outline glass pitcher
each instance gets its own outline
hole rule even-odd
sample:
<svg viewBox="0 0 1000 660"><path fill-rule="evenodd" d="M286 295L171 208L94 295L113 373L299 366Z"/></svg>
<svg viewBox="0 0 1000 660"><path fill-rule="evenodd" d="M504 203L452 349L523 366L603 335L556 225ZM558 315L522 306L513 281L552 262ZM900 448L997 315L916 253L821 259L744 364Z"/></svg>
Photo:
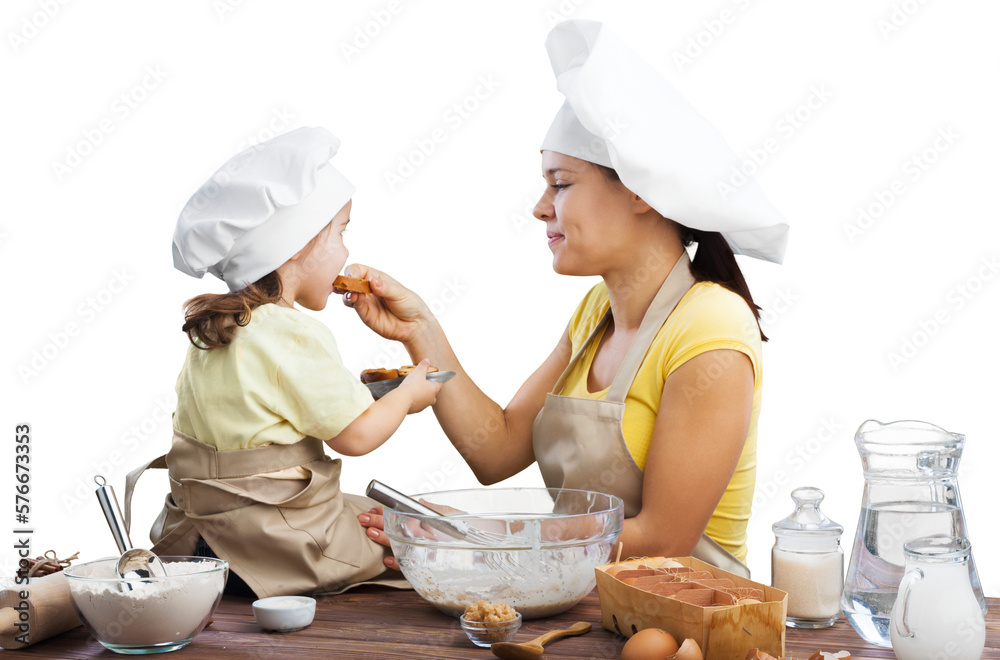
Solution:
<svg viewBox="0 0 1000 660"><path fill-rule="evenodd" d="M870 419L860 426L855 437L865 476L862 506L844 587L841 604L845 617L861 637L870 643L890 647L889 619L905 567L904 543L917 538L934 535L968 537L957 481L957 472L965 440L963 435L949 432L932 424L916 421L902 421L884 424ZM986 602L971 553L968 563L971 587L985 615Z"/></svg>
<svg viewBox="0 0 1000 660"><path fill-rule="evenodd" d="M985 624L984 615L971 587L968 563L971 556L971 545L967 539L947 536L930 536L909 541L905 544L906 572L899 586L898 596L892 611L890 630L893 650L899 660L920 660L939 657L954 660L979 660L984 650L985 640Z"/></svg>

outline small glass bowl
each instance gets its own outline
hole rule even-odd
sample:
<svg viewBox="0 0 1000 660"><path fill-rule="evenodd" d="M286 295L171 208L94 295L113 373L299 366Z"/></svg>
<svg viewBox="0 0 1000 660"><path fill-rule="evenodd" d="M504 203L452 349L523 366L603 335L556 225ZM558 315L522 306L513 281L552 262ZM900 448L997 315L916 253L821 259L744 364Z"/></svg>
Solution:
<svg viewBox="0 0 1000 660"><path fill-rule="evenodd" d="M470 621L465 618L464 613L460 618L461 626L472 643L479 647L488 648L494 643L501 642L508 642L512 640L520 627L522 622L522 615L518 612L516 618L507 621L491 622Z"/></svg>

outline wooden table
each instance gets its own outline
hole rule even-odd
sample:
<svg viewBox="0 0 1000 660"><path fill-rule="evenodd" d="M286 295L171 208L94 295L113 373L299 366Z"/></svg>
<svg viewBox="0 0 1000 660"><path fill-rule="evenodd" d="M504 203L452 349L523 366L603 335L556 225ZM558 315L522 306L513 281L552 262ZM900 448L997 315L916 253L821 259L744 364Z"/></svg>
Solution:
<svg viewBox="0 0 1000 660"><path fill-rule="evenodd" d="M442 614L412 591L399 591L376 587L362 587L345 594L318 598L316 617L312 625L301 631L281 634L264 632L254 623L250 599L226 596L216 611L213 621L189 646L163 657L182 659L248 658L258 660L292 660L350 658L454 658L461 659L494 658L490 651L473 646L462 631L457 620ZM602 629L597 590L568 612L553 618L525 622L514 641L525 641L550 630L581 620L595 624L592 632L580 637L563 638L546 647L545 658L596 658L618 660L625 638ZM787 629L786 656L803 659L819 648L826 651L849 650L854 660L895 657L891 649L870 646L841 618L832 628L816 631ZM20 651L0 651L0 658L123 658L103 648L82 626ZM1000 599L988 599L987 647L982 658L1000 658Z"/></svg>

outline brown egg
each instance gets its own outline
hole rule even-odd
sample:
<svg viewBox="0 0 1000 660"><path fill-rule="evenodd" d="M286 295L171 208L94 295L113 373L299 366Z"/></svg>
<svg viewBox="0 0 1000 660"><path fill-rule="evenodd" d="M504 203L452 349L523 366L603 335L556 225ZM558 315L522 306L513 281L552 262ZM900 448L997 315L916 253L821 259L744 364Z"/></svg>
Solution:
<svg viewBox="0 0 1000 660"><path fill-rule="evenodd" d="M649 628L637 632L628 640L622 650L621 660L664 660L677 652L678 646L672 635L660 629Z"/></svg>

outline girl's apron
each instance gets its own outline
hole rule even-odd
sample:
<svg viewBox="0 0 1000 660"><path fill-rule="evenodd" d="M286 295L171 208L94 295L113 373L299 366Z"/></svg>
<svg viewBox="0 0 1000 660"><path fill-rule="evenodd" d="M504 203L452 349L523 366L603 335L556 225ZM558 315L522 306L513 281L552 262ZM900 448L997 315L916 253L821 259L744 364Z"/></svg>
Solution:
<svg viewBox="0 0 1000 660"><path fill-rule="evenodd" d="M199 536L261 597L309 593L339 593L354 585L374 582L407 589L410 585L402 578L387 572L382 560L388 552L369 538L355 516L378 504L365 497L341 493L339 485L341 461L326 456L322 440L308 437L293 445L271 445L245 450L219 451L175 430L171 451L129 473L126 483L125 523L130 526L131 497L136 482L146 468L167 468L171 492L150 533L154 553L165 555L192 555ZM263 474L298 466L309 476L298 479L269 478Z"/></svg>
<svg viewBox="0 0 1000 660"><path fill-rule="evenodd" d="M608 323L611 317L610 309L575 353L546 400L533 425L533 442L534 454L547 487L592 490L615 495L623 499L625 518L635 517L641 509L643 473L629 452L623 433L624 401L639 368L657 333L682 297L695 282L690 270L690 260L685 250L678 260L645 313L639 329L604 399L577 398L560 395L567 378L588 345ZM693 552L693 556L732 573L749 577L748 567L704 533Z"/></svg>

